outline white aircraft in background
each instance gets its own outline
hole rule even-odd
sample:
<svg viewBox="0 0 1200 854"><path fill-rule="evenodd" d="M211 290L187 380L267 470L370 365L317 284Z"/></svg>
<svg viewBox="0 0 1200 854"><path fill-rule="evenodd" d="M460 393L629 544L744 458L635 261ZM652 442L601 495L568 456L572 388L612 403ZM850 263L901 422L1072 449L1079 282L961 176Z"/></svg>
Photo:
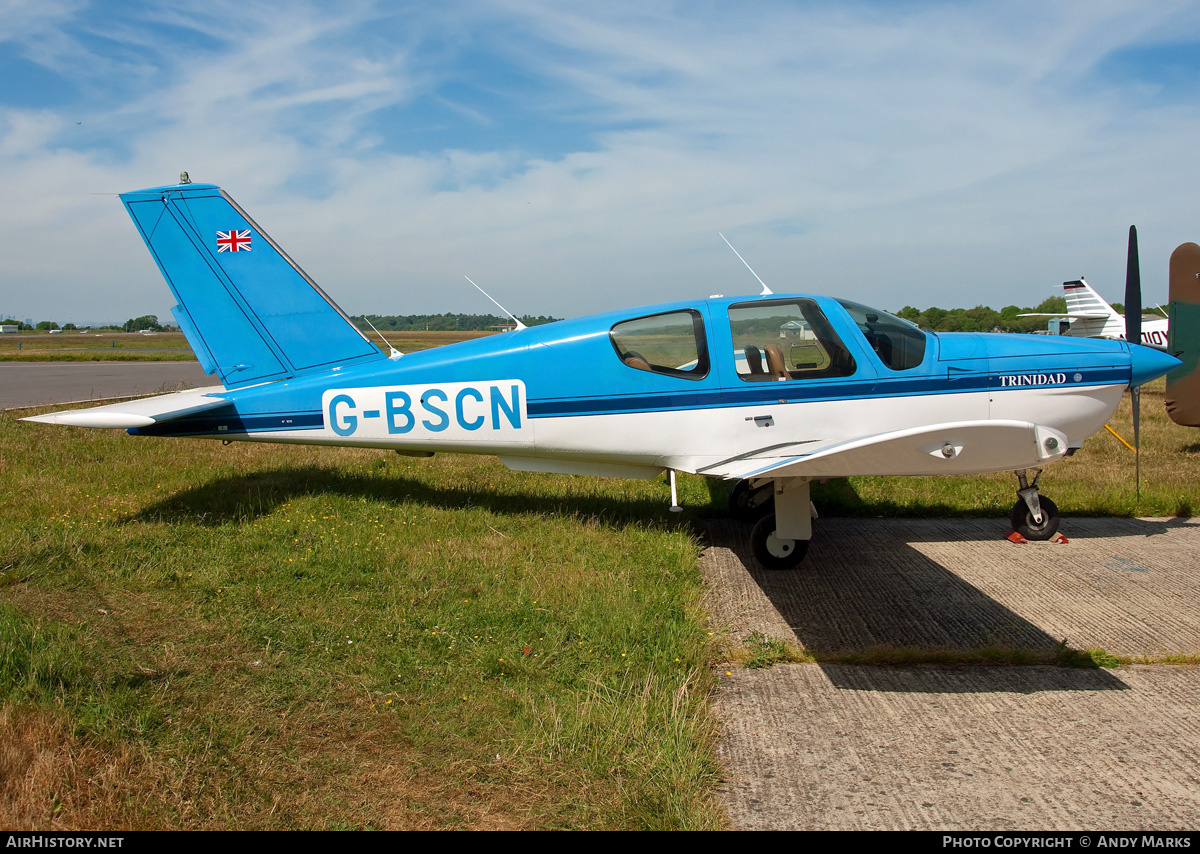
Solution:
<svg viewBox="0 0 1200 854"><path fill-rule="evenodd" d="M1067 318L1051 330L1057 334L1075 337L1104 338L1118 340L1126 340L1126 318L1117 312L1082 278L1063 283L1067 308L1066 313L1028 313L1019 316L1038 316ZM1158 315L1142 315L1141 344L1161 350L1166 351L1168 343L1168 318Z"/></svg>

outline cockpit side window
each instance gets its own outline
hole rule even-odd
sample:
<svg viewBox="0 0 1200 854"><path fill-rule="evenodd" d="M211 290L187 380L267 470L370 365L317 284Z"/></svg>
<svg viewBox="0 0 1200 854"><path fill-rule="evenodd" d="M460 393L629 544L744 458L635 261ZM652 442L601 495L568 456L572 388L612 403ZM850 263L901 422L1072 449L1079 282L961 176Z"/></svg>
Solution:
<svg viewBox="0 0 1200 854"><path fill-rule="evenodd" d="M816 303L807 299L785 300L736 304L730 307L729 314L737 374L742 380L750 382L842 377L854 374L857 368L855 361Z"/></svg>
<svg viewBox="0 0 1200 854"><path fill-rule="evenodd" d="M879 357L885 366L894 371L903 371L918 367L924 360L927 342L926 333L910 323L885 312L845 300L837 300L851 316L870 347Z"/></svg>
<svg viewBox="0 0 1200 854"><path fill-rule="evenodd" d="M610 331L610 339L618 356L627 367L689 379L701 379L709 373L709 360L703 322L700 313L693 309L647 316L617 323Z"/></svg>

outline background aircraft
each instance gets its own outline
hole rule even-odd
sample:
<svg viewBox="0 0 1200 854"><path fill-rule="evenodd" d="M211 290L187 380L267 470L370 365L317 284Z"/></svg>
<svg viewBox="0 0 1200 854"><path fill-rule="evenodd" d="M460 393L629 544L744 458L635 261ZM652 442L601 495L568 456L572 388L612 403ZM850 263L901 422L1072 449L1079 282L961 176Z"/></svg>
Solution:
<svg viewBox="0 0 1200 854"><path fill-rule="evenodd" d="M1020 485L1012 524L1029 538L1048 539L1058 528L1057 508L1026 480L1026 470L1063 458L1104 425L1126 390L1164 373L1180 362L1155 350L1123 342L1021 335L927 333L908 322L851 301L805 295L701 298L562 321L406 355L385 355L219 186L185 182L120 196L179 303L172 312L202 365L220 386L26 419L56 424L127 429L131 434L383 448L420 456L439 451L497 454L512 469L644 478L682 471L737 481L733 505L765 511L751 533L752 549L763 566L788 569L803 560L812 532L811 481L858 474L923 475L1015 471Z"/></svg>
<svg viewBox="0 0 1200 854"><path fill-rule="evenodd" d="M1126 317L1118 313L1082 278L1063 283L1067 308L1066 313L1027 313L1019 316L1041 316L1059 318L1067 318L1051 330L1056 334L1080 337L1126 340ZM1140 344L1168 351L1168 319L1160 315L1142 315Z"/></svg>
<svg viewBox="0 0 1200 854"><path fill-rule="evenodd" d="M1200 349L1195 345L1200 339L1200 245L1190 242L1179 245L1172 253L1169 266L1169 287L1171 340L1169 352L1183 363L1168 374L1164 401L1168 415L1175 423L1185 426L1200 427Z"/></svg>

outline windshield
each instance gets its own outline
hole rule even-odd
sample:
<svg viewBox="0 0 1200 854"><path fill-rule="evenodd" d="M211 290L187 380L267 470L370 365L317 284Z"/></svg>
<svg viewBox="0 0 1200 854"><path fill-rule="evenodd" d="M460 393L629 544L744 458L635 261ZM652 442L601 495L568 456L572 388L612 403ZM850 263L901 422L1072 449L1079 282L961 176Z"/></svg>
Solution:
<svg viewBox="0 0 1200 854"><path fill-rule="evenodd" d="M908 370L919 366L924 358L927 340L926 333L909 322L882 311L849 301L838 299L839 303L848 311L869 345L887 368L897 371Z"/></svg>

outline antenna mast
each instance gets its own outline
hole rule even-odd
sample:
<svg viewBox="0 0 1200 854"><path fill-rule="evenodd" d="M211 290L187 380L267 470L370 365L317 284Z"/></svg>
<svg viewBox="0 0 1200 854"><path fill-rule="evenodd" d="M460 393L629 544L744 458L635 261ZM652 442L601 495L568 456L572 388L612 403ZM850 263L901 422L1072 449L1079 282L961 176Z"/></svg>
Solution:
<svg viewBox="0 0 1200 854"><path fill-rule="evenodd" d="M403 355L400 351L396 350L378 330L371 322L368 317L364 313L363 319L371 328L384 342L390 350L389 359L397 359Z"/></svg>
<svg viewBox="0 0 1200 854"><path fill-rule="evenodd" d="M516 324L516 332L527 328L525 324L518 318L506 309L479 286L468 276L463 276L469 282L495 305Z"/></svg>
<svg viewBox="0 0 1200 854"><path fill-rule="evenodd" d="M763 289L759 295L770 295L774 293L762 280L748 263L724 236L720 231L719 236L724 240L729 247L742 262L762 286Z"/></svg>

